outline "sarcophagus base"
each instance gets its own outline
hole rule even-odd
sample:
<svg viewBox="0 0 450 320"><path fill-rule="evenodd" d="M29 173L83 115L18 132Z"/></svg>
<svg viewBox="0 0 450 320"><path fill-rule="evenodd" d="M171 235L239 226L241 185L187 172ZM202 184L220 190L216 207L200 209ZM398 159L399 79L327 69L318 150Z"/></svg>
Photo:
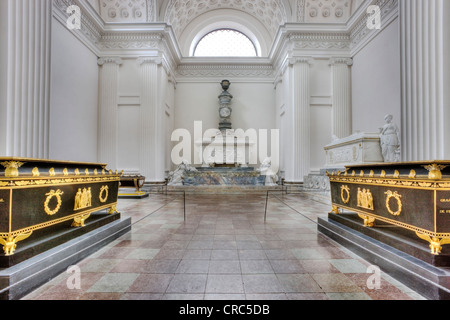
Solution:
<svg viewBox="0 0 450 320"><path fill-rule="evenodd" d="M415 232L393 225L381 222L377 222L376 228L366 228L361 222L361 218L356 213L342 213L338 215L330 213L327 219L335 221L354 230L392 247L400 251L417 258L431 265L438 267L450 267L450 247L443 245L440 255L434 255L430 254L430 249L428 244L417 237Z"/></svg>
<svg viewBox="0 0 450 320"><path fill-rule="evenodd" d="M345 213L337 216L331 212L327 218L318 218L318 231L332 239L372 264L372 267L378 267L380 271L391 276L426 298L434 300L450 300L450 271L446 268L437 267L392 246L386 243L393 241L398 245L403 246L402 249L408 251L407 246L411 251L416 246L397 234L396 237L392 237L395 231L389 230L390 226L378 228L357 227L356 217L350 218ZM422 254L426 255L428 247L423 248L419 246ZM373 272L368 270L367 278L374 275ZM441 259L439 254L433 259ZM376 237L383 238L377 241ZM441 251L445 254L445 248ZM375 236L374 233L380 233Z"/></svg>
<svg viewBox="0 0 450 320"><path fill-rule="evenodd" d="M91 214L88 220L86 220L82 228L76 228L72 227L72 221L68 221L43 229L37 230L33 232L33 236L26 239L20 242L20 246L18 246L13 255L0 254L0 268L7 268L15 265L33 257L68 241L72 240L98 228L114 221L120 219L120 213L110 214L103 212L97 212Z"/></svg>

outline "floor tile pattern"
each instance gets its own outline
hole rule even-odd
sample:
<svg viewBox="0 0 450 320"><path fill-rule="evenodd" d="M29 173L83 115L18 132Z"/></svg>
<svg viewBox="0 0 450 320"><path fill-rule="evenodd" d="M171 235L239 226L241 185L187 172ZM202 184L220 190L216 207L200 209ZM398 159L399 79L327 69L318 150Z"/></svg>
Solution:
<svg viewBox="0 0 450 320"><path fill-rule="evenodd" d="M186 221L183 209L184 200L181 194L161 194L155 193L144 199L134 200L119 200L118 207L123 217L132 217L132 230L77 264L80 268L80 289L70 285L72 274L64 272L23 298L31 300L92 299L140 299L245 300L284 300L288 299L303 300L411 300L424 298L383 273L380 289L370 289L367 283L372 273L367 273L368 263L317 231L317 218L326 216L330 206L310 199L304 194L271 193L268 199L266 220L264 222L266 194L186 194Z"/></svg>

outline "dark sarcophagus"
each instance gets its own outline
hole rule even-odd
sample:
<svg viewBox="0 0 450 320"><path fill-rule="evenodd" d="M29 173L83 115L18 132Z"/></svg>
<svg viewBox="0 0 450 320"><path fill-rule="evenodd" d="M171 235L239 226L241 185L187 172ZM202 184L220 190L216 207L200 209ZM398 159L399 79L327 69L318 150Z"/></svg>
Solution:
<svg viewBox="0 0 450 320"><path fill-rule="evenodd" d="M123 188L134 188L136 192L140 192L142 187L144 186L145 181L145 177L139 174L133 175L129 174L131 175L123 175L120 179L120 187Z"/></svg>
<svg viewBox="0 0 450 320"><path fill-rule="evenodd" d="M442 254L447 256L444 266L448 263L450 248L442 246L450 243L450 161L430 161L426 162L412 162L388 164L363 165L346 167L345 172L336 172L328 173L331 187L332 213L341 214L343 209L357 213L366 227L375 227L379 224L389 225L398 227L402 230L406 230L429 243L430 252L434 257Z"/></svg>
<svg viewBox="0 0 450 320"><path fill-rule="evenodd" d="M119 182L121 174L107 169L105 164L47 160L9 157L10 158L0 158L0 242L3 246L3 252L0 256L0 264L6 267L40 252L35 249L29 252L21 258L12 258L16 252L16 248L21 246L22 241L26 243L35 236L40 239L45 238L46 234L50 235L63 229L80 228L85 226L85 221L94 213L104 209L105 215L120 217L116 209ZM112 219L108 218L103 224Z"/></svg>

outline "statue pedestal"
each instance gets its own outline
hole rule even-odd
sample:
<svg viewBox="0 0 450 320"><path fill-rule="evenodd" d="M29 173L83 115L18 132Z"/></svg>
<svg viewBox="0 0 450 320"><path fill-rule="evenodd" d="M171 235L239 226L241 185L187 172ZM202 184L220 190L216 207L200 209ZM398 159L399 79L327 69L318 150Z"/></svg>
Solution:
<svg viewBox="0 0 450 320"><path fill-rule="evenodd" d="M347 137L335 140L330 144L324 147L326 154L326 168L342 168L347 165L380 163L384 161L381 151L380 142L380 138L378 133L357 133Z"/></svg>

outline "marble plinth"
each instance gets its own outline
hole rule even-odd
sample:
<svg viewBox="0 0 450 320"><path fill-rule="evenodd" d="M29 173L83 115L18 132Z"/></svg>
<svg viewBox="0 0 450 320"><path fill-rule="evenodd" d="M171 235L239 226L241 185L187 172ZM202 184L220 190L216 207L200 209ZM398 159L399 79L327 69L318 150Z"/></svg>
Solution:
<svg viewBox="0 0 450 320"><path fill-rule="evenodd" d="M265 186L265 176L251 167L207 167L200 167L195 171L186 171L184 174L184 178L183 185L190 186L206 186L210 185L229 186L240 185L261 186Z"/></svg>
<svg viewBox="0 0 450 320"><path fill-rule="evenodd" d="M59 245L34 256L13 266L6 268L0 270L0 300L15 300L19 299L60 274L67 271L68 267L74 265L83 259L94 253L103 247L131 230L131 218L118 219L76 237ZM73 228L65 232L56 233L51 236L57 240L69 237L69 233L76 233L80 231ZM89 229L91 225L98 224L98 219L88 219L84 228Z"/></svg>
<svg viewBox="0 0 450 320"><path fill-rule="evenodd" d="M416 257L405 252L405 248L412 252L416 252L420 250L424 253L428 249L413 238L407 239L391 232L389 228L382 228L375 230L364 228L357 229L352 226L353 222L345 217L329 215L329 218L318 218L318 231L329 237L378 267L384 272L416 291L428 299L437 300L446 300L450 299L450 273L448 268L441 268ZM390 239L390 244L394 244L395 247L385 243L386 239ZM377 233L375 238L373 233ZM418 248L421 244L423 248Z"/></svg>

